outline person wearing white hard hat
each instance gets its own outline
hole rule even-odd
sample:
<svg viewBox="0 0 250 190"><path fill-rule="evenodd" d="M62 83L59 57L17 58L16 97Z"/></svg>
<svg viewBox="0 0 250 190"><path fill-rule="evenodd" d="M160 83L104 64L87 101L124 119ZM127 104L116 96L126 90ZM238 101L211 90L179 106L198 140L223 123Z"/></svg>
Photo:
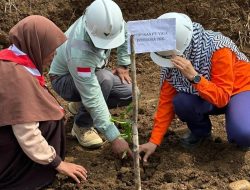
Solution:
<svg viewBox="0 0 250 190"><path fill-rule="evenodd" d="M173 55L177 55L182 56L186 48L187 48L191 41L193 32L193 25L191 20L188 16L184 14L174 13L167 13L162 15L157 19L164 19L176 17L176 49L174 50L158 52L154 52L150 53L150 55L153 61L157 64L162 67L166 67L173 68L174 64L172 63L171 59Z"/></svg>
<svg viewBox="0 0 250 190"><path fill-rule="evenodd" d="M80 144L84 147L93 148L97 148L101 146L103 142L94 127L105 136L108 141L112 143L113 151L118 154L128 150L130 151L128 144L124 139L120 137L120 132L112 121L111 123L109 108L114 108L120 106L127 106L132 100L132 86L128 66L130 63L130 58L127 52L126 31L126 24L123 18L122 13L118 5L113 0L95 0L87 8L85 12L66 32L68 39L64 44L57 49L57 53L51 65L49 73L53 89L64 99L71 102L69 105L69 109L72 113L76 114L74 124L71 132L77 139ZM112 48L117 48L118 64L116 68L112 71L105 68Z"/></svg>
<svg viewBox="0 0 250 190"><path fill-rule="evenodd" d="M176 50L170 51L151 53L151 57L154 62L161 66L161 88L158 106L154 120L154 124L150 139L147 143L140 145L140 152L145 152L143 159L146 163L149 157L161 143L175 115L179 117L181 121L186 122L189 130L180 140L182 146L186 148L192 148L202 144L207 139L211 139L211 131L212 125L209 116L214 115L225 114L228 142L235 143L240 147L248 150L250 146L250 118L249 120L250 109L248 105L250 104L250 64L248 59L237 47L232 40L218 32L214 32L210 30L206 30L198 23L193 22L186 14L172 12L161 15L159 19L176 18Z"/></svg>

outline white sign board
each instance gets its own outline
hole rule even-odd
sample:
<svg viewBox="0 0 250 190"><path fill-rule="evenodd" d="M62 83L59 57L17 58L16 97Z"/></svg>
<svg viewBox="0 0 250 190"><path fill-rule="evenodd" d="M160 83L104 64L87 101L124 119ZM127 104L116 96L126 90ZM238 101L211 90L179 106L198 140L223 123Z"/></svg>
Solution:
<svg viewBox="0 0 250 190"><path fill-rule="evenodd" d="M171 18L167 19L154 19L148 20L130 21L127 23L128 31L128 50L129 54L131 52L130 45L130 36L134 34L134 43L135 53L155 52L171 50L175 50L176 48L176 19L174 18Z"/></svg>

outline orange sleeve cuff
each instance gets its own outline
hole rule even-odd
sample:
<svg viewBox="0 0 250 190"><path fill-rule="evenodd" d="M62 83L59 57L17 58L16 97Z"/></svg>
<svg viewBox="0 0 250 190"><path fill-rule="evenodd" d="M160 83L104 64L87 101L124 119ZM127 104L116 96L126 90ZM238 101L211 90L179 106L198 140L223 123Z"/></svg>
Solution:
<svg viewBox="0 0 250 190"><path fill-rule="evenodd" d="M162 143L164 135L163 137L161 133L160 134L158 133L159 134L155 133L154 134L153 136L152 134L149 140L151 142L159 146L160 146L161 142Z"/></svg>

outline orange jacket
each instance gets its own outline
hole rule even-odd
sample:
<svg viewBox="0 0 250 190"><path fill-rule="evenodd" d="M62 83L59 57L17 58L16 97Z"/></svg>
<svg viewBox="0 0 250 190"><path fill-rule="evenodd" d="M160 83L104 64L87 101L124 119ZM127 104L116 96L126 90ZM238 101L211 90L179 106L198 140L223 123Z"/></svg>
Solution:
<svg viewBox="0 0 250 190"><path fill-rule="evenodd" d="M199 93L200 97L214 105L218 107L223 107L228 104L231 96L244 91L250 90L250 63L244 61L238 60L235 54L228 48L221 48L213 53L211 61L212 65L211 70L211 79L209 82L206 78L202 77L200 82L197 84L193 84ZM160 145L164 136L174 117L173 103L172 102L174 97L177 92L173 86L166 81L164 81L161 90L159 99L158 108L155 115L153 129L151 135L150 142L155 144Z"/></svg>

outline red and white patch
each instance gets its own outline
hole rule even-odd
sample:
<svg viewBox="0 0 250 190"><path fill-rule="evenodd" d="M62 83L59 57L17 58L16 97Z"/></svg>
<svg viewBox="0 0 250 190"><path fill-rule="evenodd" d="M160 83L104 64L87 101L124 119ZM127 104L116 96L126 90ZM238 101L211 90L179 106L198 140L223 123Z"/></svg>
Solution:
<svg viewBox="0 0 250 190"><path fill-rule="evenodd" d="M86 78L87 77L91 77L91 68L89 67L77 67L77 70L78 76Z"/></svg>

